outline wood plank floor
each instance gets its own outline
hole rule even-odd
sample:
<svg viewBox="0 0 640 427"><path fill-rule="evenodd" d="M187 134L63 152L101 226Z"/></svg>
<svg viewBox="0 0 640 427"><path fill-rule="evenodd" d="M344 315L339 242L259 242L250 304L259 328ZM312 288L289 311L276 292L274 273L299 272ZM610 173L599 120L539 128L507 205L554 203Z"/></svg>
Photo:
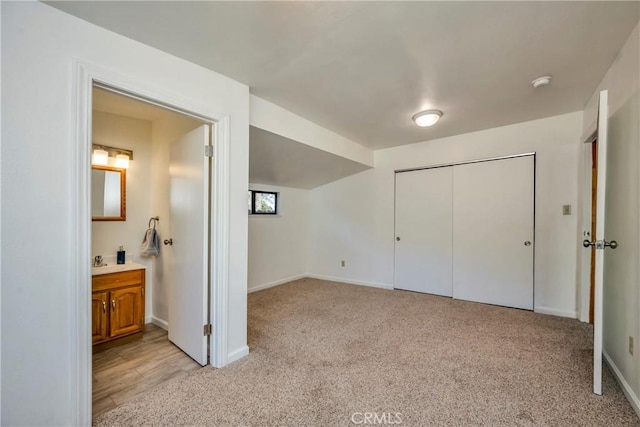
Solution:
<svg viewBox="0 0 640 427"><path fill-rule="evenodd" d="M143 338L137 341L113 348L93 355L93 418L114 408L152 389L162 383L171 379L186 376L189 371L201 368L199 365L169 341L166 331L152 324L147 324Z"/></svg>

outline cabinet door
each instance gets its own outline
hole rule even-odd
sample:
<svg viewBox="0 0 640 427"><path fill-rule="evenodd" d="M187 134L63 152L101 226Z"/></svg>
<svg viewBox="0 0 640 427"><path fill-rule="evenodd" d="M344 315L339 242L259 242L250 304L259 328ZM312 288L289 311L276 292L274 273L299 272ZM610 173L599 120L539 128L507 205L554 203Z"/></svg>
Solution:
<svg viewBox="0 0 640 427"><path fill-rule="evenodd" d="M138 285L110 291L111 304L110 325L110 337L114 337L131 333L142 331L144 323L143 316L143 303L142 286Z"/></svg>
<svg viewBox="0 0 640 427"><path fill-rule="evenodd" d="M108 303L108 292L94 292L92 295L92 343L99 342L108 339L107 329L108 331L107 324L108 313L107 309Z"/></svg>

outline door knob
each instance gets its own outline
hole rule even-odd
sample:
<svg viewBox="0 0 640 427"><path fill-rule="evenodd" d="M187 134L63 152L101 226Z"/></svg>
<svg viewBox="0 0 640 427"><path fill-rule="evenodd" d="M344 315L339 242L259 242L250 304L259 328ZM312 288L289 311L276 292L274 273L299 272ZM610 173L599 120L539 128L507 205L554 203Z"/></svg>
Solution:
<svg viewBox="0 0 640 427"><path fill-rule="evenodd" d="M524 246L528 247L531 246L531 241L525 241L524 244Z"/></svg>
<svg viewBox="0 0 640 427"><path fill-rule="evenodd" d="M606 247L610 247L611 249L615 249L619 246L617 242L618 241L613 240L609 242L606 242L605 240L604 245Z"/></svg>
<svg viewBox="0 0 640 427"><path fill-rule="evenodd" d="M168 245L172 246L173 244L173 239L171 238L169 239L165 239L164 241L164 245Z"/></svg>
<svg viewBox="0 0 640 427"><path fill-rule="evenodd" d="M399 241L401 240L400 237L396 237L396 240Z"/></svg>
<svg viewBox="0 0 640 427"><path fill-rule="evenodd" d="M597 249L603 249L606 247L610 247L611 249L615 249L620 245L616 242L618 241L613 240L609 242L600 240L592 241L585 239L583 242L583 247L587 248L593 246Z"/></svg>

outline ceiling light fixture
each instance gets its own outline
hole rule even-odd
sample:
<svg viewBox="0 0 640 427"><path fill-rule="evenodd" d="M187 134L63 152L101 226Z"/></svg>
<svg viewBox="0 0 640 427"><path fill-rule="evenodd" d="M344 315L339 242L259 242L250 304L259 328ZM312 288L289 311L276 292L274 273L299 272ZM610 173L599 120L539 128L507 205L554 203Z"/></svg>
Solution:
<svg viewBox="0 0 640 427"><path fill-rule="evenodd" d="M427 127L435 125L443 115L443 112L439 110L425 110L427 111L422 111L414 115L412 119L418 126L423 127Z"/></svg>
<svg viewBox="0 0 640 427"><path fill-rule="evenodd" d="M536 88L544 86L549 85L551 81L551 77L550 75L547 75L536 78L531 83L534 88Z"/></svg>

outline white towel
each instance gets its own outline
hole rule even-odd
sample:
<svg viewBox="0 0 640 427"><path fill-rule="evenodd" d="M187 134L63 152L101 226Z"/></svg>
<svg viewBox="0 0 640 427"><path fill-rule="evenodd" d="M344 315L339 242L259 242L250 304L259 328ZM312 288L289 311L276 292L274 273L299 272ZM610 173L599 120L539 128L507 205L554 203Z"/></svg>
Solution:
<svg viewBox="0 0 640 427"><path fill-rule="evenodd" d="M149 228L146 232L142 242L141 251L141 256L155 256L159 255L160 249L160 239L158 234L155 228Z"/></svg>

